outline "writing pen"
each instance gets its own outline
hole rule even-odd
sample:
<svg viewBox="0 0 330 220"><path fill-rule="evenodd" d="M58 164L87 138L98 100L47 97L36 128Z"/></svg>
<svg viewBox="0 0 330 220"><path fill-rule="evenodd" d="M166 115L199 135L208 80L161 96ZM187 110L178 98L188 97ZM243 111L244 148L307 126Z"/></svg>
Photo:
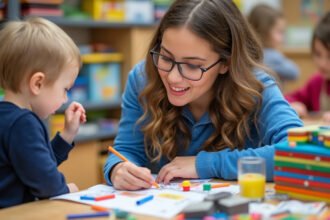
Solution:
<svg viewBox="0 0 330 220"><path fill-rule="evenodd" d="M80 196L80 199L83 200L90 200L99 201L104 200L111 199L115 198L115 194L110 194L108 195L104 195L96 197L86 195Z"/></svg>
<svg viewBox="0 0 330 220"><path fill-rule="evenodd" d="M98 212L94 213L89 213L75 214L71 214L67 215L67 219L75 219L90 218L103 217L107 217L111 214L108 212Z"/></svg>
<svg viewBox="0 0 330 220"><path fill-rule="evenodd" d="M148 196L136 201L136 205L141 205L147 202L152 200L154 197L155 196L151 195L149 196Z"/></svg>
<svg viewBox="0 0 330 220"><path fill-rule="evenodd" d="M109 146L108 148L108 152L109 151L114 154L122 160L126 162L130 161L124 156L116 150L111 146ZM155 182L154 182L151 184L157 188L160 188L160 186Z"/></svg>

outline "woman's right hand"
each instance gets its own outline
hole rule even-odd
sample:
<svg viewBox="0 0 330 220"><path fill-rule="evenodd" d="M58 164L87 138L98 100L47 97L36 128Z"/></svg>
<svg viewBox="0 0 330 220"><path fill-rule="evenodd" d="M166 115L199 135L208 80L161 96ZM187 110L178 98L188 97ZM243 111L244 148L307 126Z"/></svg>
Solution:
<svg viewBox="0 0 330 220"><path fill-rule="evenodd" d="M112 170L110 175L111 181L116 189L123 190L137 190L151 187L153 182L154 182L153 178L149 169L143 167L139 167L134 164L130 162L122 162L115 165L115 166Z"/></svg>

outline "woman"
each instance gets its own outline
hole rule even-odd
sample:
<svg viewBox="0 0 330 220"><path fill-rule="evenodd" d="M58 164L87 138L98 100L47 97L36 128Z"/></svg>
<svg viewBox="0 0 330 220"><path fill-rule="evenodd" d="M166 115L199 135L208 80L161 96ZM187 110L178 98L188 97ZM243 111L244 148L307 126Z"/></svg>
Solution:
<svg viewBox="0 0 330 220"><path fill-rule="evenodd" d="M162 19L150 45L150 52L145 61L136 65L130 73L123 97L122 114L118 133L114 144L116 149L131 162L124 162L114 155L110 155L104 168L105 179L117 189L134 190L151 187L153 178L149 169L151 163L157 166L159 173L156 181L166 183L175 178L208 178L215 177L227 179L237 179L237 158L244 156L259 156L266 159L268 180L272 178L274 149L273 144L286 140L286 129L293 127L302 126L302 122L284 99L274 80L265 73L262 66L262 49L253 36L241 13L231 1L223 0L176 0Z"/></svg>

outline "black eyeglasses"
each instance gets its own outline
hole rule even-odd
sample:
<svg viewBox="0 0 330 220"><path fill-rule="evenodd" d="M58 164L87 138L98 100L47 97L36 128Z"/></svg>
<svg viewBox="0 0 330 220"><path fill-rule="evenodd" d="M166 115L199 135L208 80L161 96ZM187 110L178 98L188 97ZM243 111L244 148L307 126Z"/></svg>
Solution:
<svg viewBox="0 0 330 220"><path fill-rule="evenodd" d="M197 81L201 79L204 73L206 72L217 64L223 60L221 58L216 62L206 68L200 67L199 66L183 62L177 62L171 58L168 57L163 55L158 52L151 50L150 53L151 54L154 65L159 69L166 72L171 72L176 64L177 65L178 70L181 76L185 78L193 81Z"/></svg>

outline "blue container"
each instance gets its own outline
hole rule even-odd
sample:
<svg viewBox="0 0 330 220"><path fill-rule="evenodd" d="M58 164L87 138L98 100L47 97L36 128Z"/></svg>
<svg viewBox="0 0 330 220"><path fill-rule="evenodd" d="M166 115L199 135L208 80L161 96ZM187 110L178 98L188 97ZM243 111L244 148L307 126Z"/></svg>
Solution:
<svg viewBox="0 0 330 220"><path fill-rule="evenodd" d="M117 53L96 53L82 56L83 63L82 74L88 77L88 97L90 101L95 102L119 102L121 95L121 67L120 63L122 60L122 55Z"/></svg>

